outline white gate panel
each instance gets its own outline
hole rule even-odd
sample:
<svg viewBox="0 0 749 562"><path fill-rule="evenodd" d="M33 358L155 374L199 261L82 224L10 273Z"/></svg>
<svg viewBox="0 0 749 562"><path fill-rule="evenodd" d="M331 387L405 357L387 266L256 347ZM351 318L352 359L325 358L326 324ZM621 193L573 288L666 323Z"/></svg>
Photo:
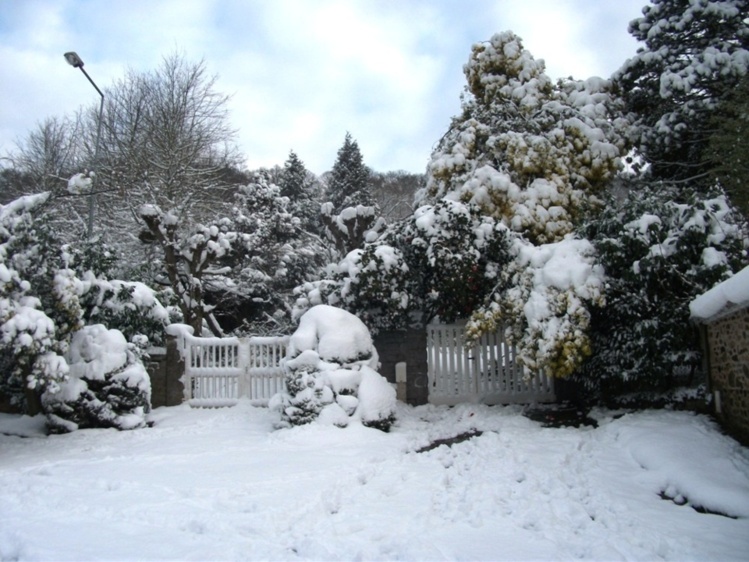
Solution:
<svg viewBox="0 0 749 562"><path fill-rule="evenodd" d="M427 327L427 351L429 386L429 403L451 405L468 402L491 404L531 403L555 401L553 381L543 373L529 374L516 361L516 349L506 341L503 330L482 336L474 347L466 347L464 340L464 324L432 324Z"/></svg>
<svg viewBox="0 0 749 562"><path fill-rule="evenodd" d="M258 404L266 404L273 395L285 389L285 376L282 361L285 357L289 338L285 336L280 337L222 338L198 338L185 334L183 344L185 398L192 406L207 407L217 407L235 405L240 398L246 397Z"/></svg>

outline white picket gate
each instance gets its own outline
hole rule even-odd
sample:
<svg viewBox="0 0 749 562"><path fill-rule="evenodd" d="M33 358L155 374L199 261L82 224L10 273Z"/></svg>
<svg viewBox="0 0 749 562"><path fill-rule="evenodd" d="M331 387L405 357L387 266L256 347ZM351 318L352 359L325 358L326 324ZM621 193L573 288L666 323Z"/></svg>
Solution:
<svg viewBox="0 0 749 562"><path fill-rule="evenodd" d="M466 347L463 336L465 324L429 324L427 328L427 354L429 389L429 402L434 404L451 405L468 402L491 404L501 404L551 402L555 400L553 381L543 373L528 374L516 361L516 349L505 340L502 329L494 334L485 334L474 347Z"/></svg>
<svg viewBox="0 0 749 562"><path fill-rule="evenodd" d="M239 338L235 337L219 338L199 338L186 334L182 334L182 350L185 367L183 382L185 389L185 398L192 406L209 407L227 406L236 404L239 398L245 397L259 404L266 404L271 397L284 389L284 370L280 361L285 357L289 336Z"/></svg>

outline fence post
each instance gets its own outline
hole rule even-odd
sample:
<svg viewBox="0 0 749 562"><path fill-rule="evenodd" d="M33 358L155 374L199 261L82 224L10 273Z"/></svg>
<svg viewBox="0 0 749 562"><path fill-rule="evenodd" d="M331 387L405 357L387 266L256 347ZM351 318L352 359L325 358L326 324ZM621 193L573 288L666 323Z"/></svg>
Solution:
<svg viewBox="0 0 749 562"><path fill-rule="evenodd" d="M239 340L238 349L238 366L242 368L238 379L237 396L239 398L248 397L252 399L250 375L250 343L248 339L244 338Z"/></svg>

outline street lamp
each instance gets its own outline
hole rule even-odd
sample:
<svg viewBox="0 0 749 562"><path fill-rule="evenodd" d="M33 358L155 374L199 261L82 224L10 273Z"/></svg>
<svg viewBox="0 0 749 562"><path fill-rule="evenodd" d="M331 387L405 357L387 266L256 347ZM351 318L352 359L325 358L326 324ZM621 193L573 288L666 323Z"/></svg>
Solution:
<svg viewBox="0 0 749 562"><path fill-rule="evenodd" d="M94 166L97 168L98 164L100 137L103 117L104 95L95 83L84 69L84 64L81 58L74 52L68 52L63 55L67 62L75 68L79 68L96 90L101 97L101 100L98 117L97 131L95 143ZM87 230L87 235L88 239L92 239L95 207L96 203L96 197L92 183L92 188L89 197L89 210Z"/></svg>

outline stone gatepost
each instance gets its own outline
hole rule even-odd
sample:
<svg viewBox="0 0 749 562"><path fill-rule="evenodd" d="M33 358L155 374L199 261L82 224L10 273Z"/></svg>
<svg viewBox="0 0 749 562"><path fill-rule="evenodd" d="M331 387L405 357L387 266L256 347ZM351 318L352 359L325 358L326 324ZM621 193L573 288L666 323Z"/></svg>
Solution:
<svg viewBox="0 0 749 562"><path fill-rule="evenodd" d="M406 363L405 401L411 405L419 405L428 403L428 377L426 332L424 328L415 329L381 332L374 337L374 345L378 352L381 364L380 374L392 383L397 383L396 374L396 365L400 363Z"/></svg>

